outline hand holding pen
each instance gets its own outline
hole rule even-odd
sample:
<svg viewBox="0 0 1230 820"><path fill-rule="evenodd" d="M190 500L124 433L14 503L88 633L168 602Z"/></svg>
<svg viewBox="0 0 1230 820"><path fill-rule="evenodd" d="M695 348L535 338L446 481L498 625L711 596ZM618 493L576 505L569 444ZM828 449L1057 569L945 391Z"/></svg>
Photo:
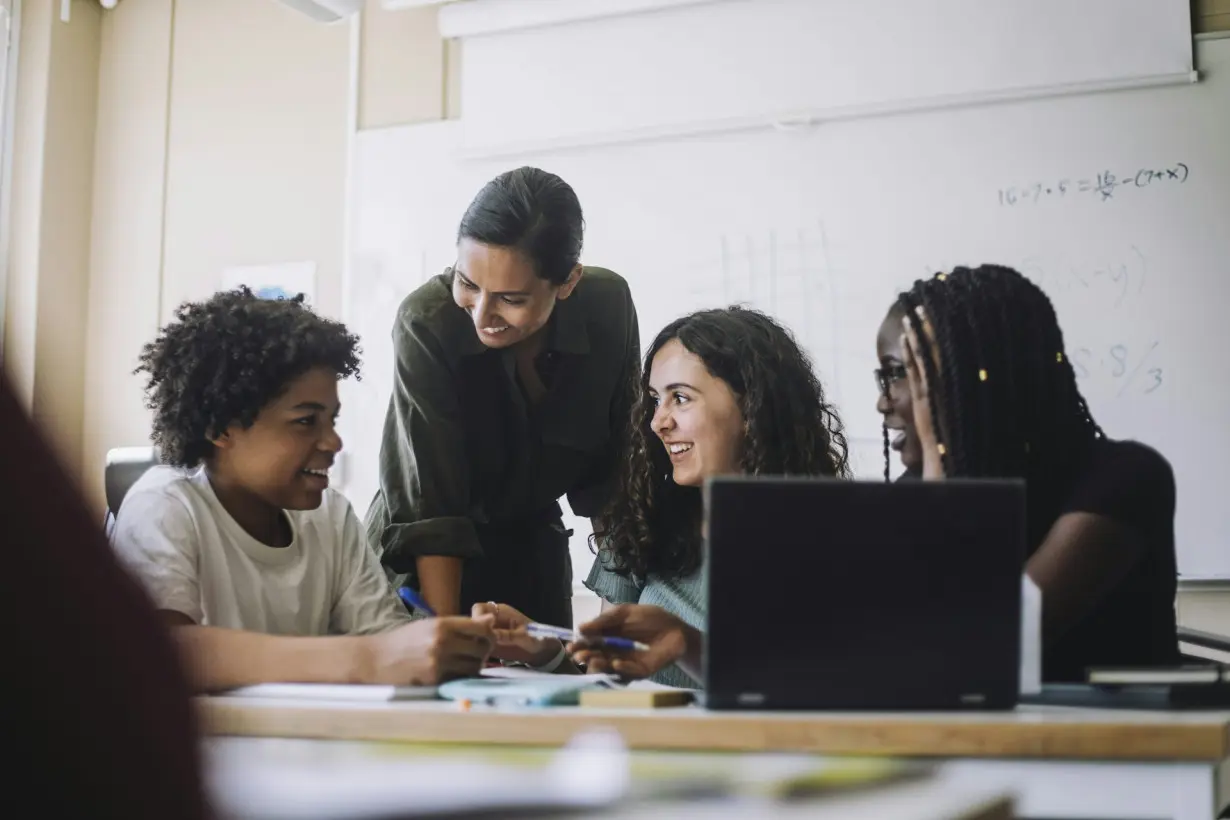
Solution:
<svg viewBox="0 0 1230 820"><path fill-rule="evenodd" d="M571 639L573 634L571 630L565 630L567 636L561 639L557 634L531 634L529 627L534 623L516 608L504 603L487 602L474 604L471 613L474 618L489 617L494 621L496 640L493 656L501 660L527 664L532 667L547 667L554 663L553 672L560 669L559 662L562 658L563 641Z"/></svg>
<svg viewBox="0 0 1230 820"><path fill-rule="evenodd" d="M623 635L604 635L599 631L576 630L534 622L511 605L489 602L476 604L472 608L472 617L478 618L489 617L493 619L497 642L492 655L503 660L514 661L538 666L551 659L559 650L555 640L567 645L571 651L586 649L607 651L622 654L648 652L651 648L648 643ZM434 617L434 612L413 589L404 587L398 590L398 594L408 607L430 617Z"/></svg>
<svg viewBox="0 0 1230 820"><path fill-rule="evenodd" d="M579 645L602 646L612 649L627 651L647 651L651 648L642 642L618 636L586 635L579 630L530 622L524 627L531 637L542 639L555 638L566 643Z"/></svg>
<svg viewBox="0 0 1230 820"><path fill-rule="evenodd" d="M605 610L595 618L577 628L583 637L568 644L573 660L593 673L613 673L628 679L645 678L678 661L691 673L698 669L703 638L700 632L669 612L656 606L623 604ZM616 647L615 641L633 645L634 651Z"/></svg>

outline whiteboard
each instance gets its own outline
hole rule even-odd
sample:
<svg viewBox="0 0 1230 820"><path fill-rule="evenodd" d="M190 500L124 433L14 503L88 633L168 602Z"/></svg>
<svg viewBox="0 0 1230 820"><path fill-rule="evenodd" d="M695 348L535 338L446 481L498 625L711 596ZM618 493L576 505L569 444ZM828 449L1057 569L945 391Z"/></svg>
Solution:
<svg viewBox="0 0 1230 820"><path fill-rule="evenodd" d="M873 3L856 0L672 0L471 0L441 9L440 28L445 37L462 37L460 76L461 139L469 156L507 156L571 145L626 141L630 137L662 137L776 121L822 120L937 107L935 103L1046 96L1046 90L1077 92L1188 79L1192 66L1191 10L1187 0L879 0Z"/></svg>
<svg viewBox="0 0 1230 820"><path fill-rule="evenodd" d="M453 261L456 222L481 183L517 164L536 164L564 176L580 195L588 224L583 261L612 268L628 279L638 307L644 344L669 320L687 311L739 302L761 307L788 323L809 351L852 436L857 474L875 478L883 469L874 380L876 330L895 294L919 277L958 264L1001 263L1016 267L1042 286L1054 301L1091 410L1111 437L1141 439L1161 451L1175 468L1179 489L1177 532L1180 574L1184 580L1230 578L1230 506L1220 492L1221 459L1230 453L1222 336L1230 297L1230 40L1198 42L1200 84L1047 99L838 122L791 131L766 129L485 160L460 159L457 122L362 132L357 139L345 321L364 339L364 380L345 387L346 489L361 512L376 488L380 430L394 373L389 331L402 296Z"/></svg>

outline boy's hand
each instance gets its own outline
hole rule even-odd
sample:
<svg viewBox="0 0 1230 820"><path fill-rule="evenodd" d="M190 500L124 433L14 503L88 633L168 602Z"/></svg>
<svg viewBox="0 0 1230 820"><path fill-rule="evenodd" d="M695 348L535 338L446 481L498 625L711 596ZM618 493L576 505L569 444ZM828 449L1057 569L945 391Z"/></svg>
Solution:
<svg viewBox="0 0 1230 820"><path fill-rule="evenodd" d="M492 655L502 660L525 663L531 666L541 666L551 661L560 651L560 641L552 639L547 640L533 638L525 631L530 619L518 610L507 604L490 602L473 604L472 615L475 619L493 618L495 642Z"/></svg>
<svg viewBox="0 0 1230 820"><path fill-rule="evenodd" d="M453 678L478 675L491 651L495 639L492 618L439 617L419 620L380 634L367 637L365 662L361 665L363 682L398 685L434 685Z"/></svg>

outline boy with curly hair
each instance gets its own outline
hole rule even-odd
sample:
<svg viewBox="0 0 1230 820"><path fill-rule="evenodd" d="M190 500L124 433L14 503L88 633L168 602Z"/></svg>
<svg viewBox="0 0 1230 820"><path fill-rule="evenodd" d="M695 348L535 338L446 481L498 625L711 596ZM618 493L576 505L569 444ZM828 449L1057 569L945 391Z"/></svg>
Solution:
<svg viewBox="0 0 1230 820"><path fill-rule="evenodd" d="M493 635L490 620L439 618L412 620L392 589L347 499L329 487L328 472L343 444L334 427L340 407L337 383L359 371L357 339L341 324L316 316L301 300L261 300L244 287L179 307L172 322L143 350L137 372L147 373L146 404L154 413L152 438L165 464L150 469L127 493L117 517L112 545L144 583L181 644L197 689L210 691L275 681L352 683L431 684L453 676L477 674L488 656Z"/></svg>

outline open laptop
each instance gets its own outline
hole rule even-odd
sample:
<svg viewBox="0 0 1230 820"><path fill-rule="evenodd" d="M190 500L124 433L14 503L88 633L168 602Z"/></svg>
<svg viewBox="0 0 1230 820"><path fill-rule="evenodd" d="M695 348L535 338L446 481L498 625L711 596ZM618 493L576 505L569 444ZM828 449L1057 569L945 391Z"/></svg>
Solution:
<svg viewBox="0 0 1230 820"><path fill-rule="evenodd" d="M828 479L731 477L712 480L706 489L708 608L705 654L706 705L718 709L1011 709L1019 695L1022 581L1025 546L1025 494L1023 482L1003 480L908 481L889 484Z"/></svg>

